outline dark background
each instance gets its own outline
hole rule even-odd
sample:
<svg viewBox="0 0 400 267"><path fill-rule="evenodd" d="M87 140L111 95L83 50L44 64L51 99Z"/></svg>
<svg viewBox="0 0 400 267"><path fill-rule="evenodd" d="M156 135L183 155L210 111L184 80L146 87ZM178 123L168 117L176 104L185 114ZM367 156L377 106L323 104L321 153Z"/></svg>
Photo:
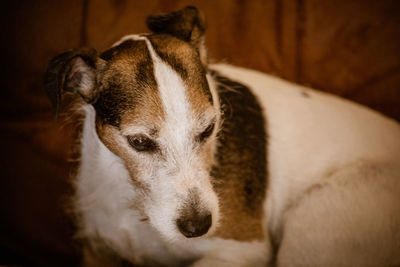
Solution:
<svg viewBox="0 0 400 267"><path fill-rule="evenodd" d="M40 1L10 1L1 4L1 27L0 142L2 150L0 164L0 264L51 266L75 266L79 258L79 246L72 242L73 228L68 216L64 212L71 188L70 175L76 160L76 153L71 149L78 122L73 119L67 124L68 111L64 109L64 114L56 123L53 119L52 108L43 91L42 78L48 60L63 50L83 46L93 47L101 51L125 34L147 32L144 22L146 15L161 11L170 11L181 8L189 4L198 6L205 14L208 20L207 41L210 59L221 60L267 72L295 82L310 86L348 98L376 109L400 121L400 2L396 0L323 0L257 0L149 1L107 0L45 0Z"/></svg>

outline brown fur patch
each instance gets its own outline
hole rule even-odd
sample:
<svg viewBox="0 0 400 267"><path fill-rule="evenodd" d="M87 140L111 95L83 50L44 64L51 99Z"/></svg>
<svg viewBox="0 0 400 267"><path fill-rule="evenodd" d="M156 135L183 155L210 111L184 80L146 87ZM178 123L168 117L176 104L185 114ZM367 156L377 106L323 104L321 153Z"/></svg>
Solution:
<svg viewBox="0 0 400 267"><path fill-rule="evenodd" d="M214 179L214 188L218 195L220 203L221 221L216 233L219 237L244 241L263 239L263 204L265 196L267 181L266 152L266 133L262 109L255 97L245 86L213 73L219 85L219 94L223 111L223 123L219 138L220 144L217 157L218 161L212 172Z"/></svg>
<svg viewBox="0 0 400 267"><path fill-rule="evenodd" d="M113 48L105 52L100 56L107 61L104 67L99 73L98 78L98 96L92 105L96 108L97 115L102 123L110 124L116 127L119 127L123 116L127 113L134 114L140 114L139 109L145 105L151 104L155 109L152 115L156 112L158 117L163 112L160 110L159 99L156 81L154 77L152 61L146 45L145 41L138 41L128 40Z"/></svg>

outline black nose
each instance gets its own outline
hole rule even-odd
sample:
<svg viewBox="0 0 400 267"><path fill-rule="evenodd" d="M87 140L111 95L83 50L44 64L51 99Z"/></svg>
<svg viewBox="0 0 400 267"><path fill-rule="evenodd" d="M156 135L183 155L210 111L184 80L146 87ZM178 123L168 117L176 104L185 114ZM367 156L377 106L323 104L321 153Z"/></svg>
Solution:
<svg viewBox="0 0 400 267"><path fill-rule="evenodd" d="M207 233L212 223L212 217L210 213L205 214L207 215L202 215L196 214L193 216L189 217L185 217L185 216L178 219L177 220L177 224L178 228L180 231L184 236L189 238L196 237L203 235Z"/></svg>

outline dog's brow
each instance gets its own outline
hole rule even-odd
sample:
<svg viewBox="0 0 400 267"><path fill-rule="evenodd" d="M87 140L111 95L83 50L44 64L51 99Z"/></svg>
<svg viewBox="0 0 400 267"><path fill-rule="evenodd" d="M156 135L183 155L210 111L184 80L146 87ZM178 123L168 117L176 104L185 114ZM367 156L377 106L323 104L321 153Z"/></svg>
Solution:
<svg viewBox="0 0 400 267"><path fill-rule="evenodd" d="M154 138L158 137L159 133L159 129L155 126L151 126L143 125L132 124L132 125L122 127L121 131L120 131L122 135L126 136L131 135L140 134L144 134Z"/></svg>
<svg viewBox="0 0 400 267"><path fill-rule="evenodd" d="M199 125L204 125L208 126L208 125L217 121L217 116L215 111L213 107L209 107L205 112L203 112L196 117L198 118L197 121L201 124Z"/></svg>

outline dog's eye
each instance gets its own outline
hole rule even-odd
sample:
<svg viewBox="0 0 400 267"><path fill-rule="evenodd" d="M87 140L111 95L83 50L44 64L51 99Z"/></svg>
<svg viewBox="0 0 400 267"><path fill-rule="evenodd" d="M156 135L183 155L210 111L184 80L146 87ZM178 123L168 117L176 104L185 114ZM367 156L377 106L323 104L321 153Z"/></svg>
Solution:
<svg viewBox="0 0 400 267"><path fill-rule="evenodd" d="M136 135L134 136L128 136L127 138L129 143L135 150L140 152L145 151L153 151L157 149L157 145L154 141L147 137L143 135Z"/></svg>
<svg viewBox="0 0 400 267"><path fill-rule="evenodd" d="M201 142L208 138L213 132L215 123L213 123L209 125L197 138L199 142Z"/></svg>

